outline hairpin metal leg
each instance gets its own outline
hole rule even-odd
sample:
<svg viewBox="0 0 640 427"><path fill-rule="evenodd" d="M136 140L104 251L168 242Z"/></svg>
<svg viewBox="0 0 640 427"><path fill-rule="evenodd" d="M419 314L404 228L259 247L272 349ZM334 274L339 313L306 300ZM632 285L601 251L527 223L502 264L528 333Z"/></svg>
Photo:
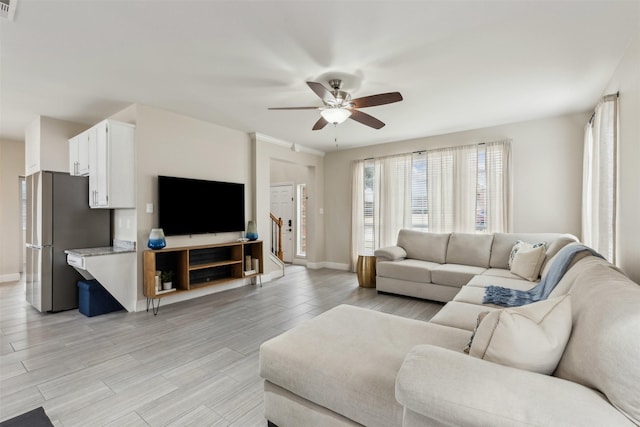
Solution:
<svg viewBox="0 0 640 427"><path fill-rule="evenodd" d="M149 311L149 307L151 306L153 314L156 315L157 315L159 310L161 299L162 298L158 298L157 300L157 304L158 305L154 304L154 298L147 298L147 306L146 310L147 312Z"/></svg>
<svg viewBox="0 0 640 427"><path fill-rule="evenodd" d="M263 287L262 284L261 275L258 275L251 278L251 284L253 285L257 285L259 280L259 282L261 288Z"/></svg>

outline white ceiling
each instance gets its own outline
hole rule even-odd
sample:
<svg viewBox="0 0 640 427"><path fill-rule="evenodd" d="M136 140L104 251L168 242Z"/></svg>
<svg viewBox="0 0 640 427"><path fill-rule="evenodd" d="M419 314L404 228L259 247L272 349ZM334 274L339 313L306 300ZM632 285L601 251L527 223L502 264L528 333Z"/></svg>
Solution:
<svg viewBox="0 0 640 427"><path fill-rule="evenodd" d="M41 115L92 125L133 103L147 104L247 132L256 132L323 151L335 150L334 137L341 148L408 139L593 109L632 38L640 33L640 0L622 1L288 1L19 1L14 21L0 21L0 137L22 140L26 123ZM267 107L320 106L321 102L304 82L310 80L324 83L332 76L344 77L345 87L355 97L400 90L405 101L363 110L388 124L378 131L350 120L336 127L330 125L320 131L310 130L319 116L319 111L268 111Z"/></svg>

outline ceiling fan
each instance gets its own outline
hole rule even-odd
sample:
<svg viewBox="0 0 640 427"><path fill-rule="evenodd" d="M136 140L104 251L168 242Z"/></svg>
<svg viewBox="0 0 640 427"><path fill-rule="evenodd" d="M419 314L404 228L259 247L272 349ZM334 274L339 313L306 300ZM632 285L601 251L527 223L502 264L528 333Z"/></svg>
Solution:
<svg viewBox="0 0 640 427"><path fill-rule="evenodd" d="M342 82L340 79L333 79L328 82L332 90L330 90L320 83L316 82L306 82L313 92L320 97L324 105L320 107L293 107L269 108L269 110L310 110L315 109L320 110L321 117L315 124L312 129L319 130L323 128L329 123L338 124L343 122L349 118L358 122L376 129L382 128L386 124L370 115L360 111L359 108L371 107L398 102L403 100L402 95L398 92L393 92L385 93L352 99L350 94L341 90Z"/></svg>

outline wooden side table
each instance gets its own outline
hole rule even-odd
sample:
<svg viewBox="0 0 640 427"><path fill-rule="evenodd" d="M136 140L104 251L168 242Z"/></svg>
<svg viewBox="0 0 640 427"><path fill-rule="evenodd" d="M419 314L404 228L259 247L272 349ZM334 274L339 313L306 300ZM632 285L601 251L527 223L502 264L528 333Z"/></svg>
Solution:
<svg viewBox="0 0 640 427"><path fill-rule="evenodd" d="M376 257L372 255L359 255L357 262L357 275L359 286L365 288L376 288Z"/></svg>

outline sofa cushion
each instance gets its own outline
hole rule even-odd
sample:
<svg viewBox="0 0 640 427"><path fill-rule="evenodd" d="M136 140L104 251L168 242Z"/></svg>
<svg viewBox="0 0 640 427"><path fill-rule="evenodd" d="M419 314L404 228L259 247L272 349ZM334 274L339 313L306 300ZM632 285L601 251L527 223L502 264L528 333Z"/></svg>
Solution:
<svg viewBox="0 0 640 427"><path fill-rule="evenodd" d="M509 270L498 268L488 268L482 275L486 276L490 276L508 278L512 279L521 280L522 278L514 274Z"/></svg>
<svg viewBox="0 0 640 427"><path fill-rule="evenodd" d="M381 261L376 263L376 272L377 276L404 280L423 283L431 283L431 270L436 267L440 266L440 264L414 259L405 259L398 261Z"/></svg>
<svg viewBox="0 0 640 427"><path fill-rule="evenodd" d="M508 269L508 263L509 255L516 241L521 240L530 243L543 242L547 243L547 253L545 262L556 254L560 249L568 244L577 240L574 236L566 234L554 233L494 233L493 243L491 248L490 267L497 268Z"/></svg>
<svg viewBox="0 0 640 427"><path fill-rule="evenodd" d="M446 252L446 263L451 264L458 264L488 268L493 238L493 234L480 234L458 233L452 233L449 242Z"/></svg>
<svg viewBox="0 0 640 427"><path fill-rule="evenodd" d="M457 302L478 305L483 305L483 300L486 288L482 287L470 286L463 286L460 290L455 296L452 301ZM485 304L485 306L490 307L499 308L503 308L503 307L491 304Z"/></svg>
<svg viewBox="0 0 640 427"><path fill-rule="evenodd" d="M483 274L473 277L467 284L467 286L485 288L489 286L498 286L522 290L528 290L536 286L536 284L518 277L511 277L491 276Z"/></svg>
<svg viewBox="0 0 640 427"><path fill-rule="evenodd" d="M260 351L260 374L266 380L316 404L338 413L362 425L386 427L402 426L403 407L395 400L395 379L405 356L414 346L425 343L456 350L464 347L470 336L470 332L347 305L340 305L262 344Z"/></svg>
<svg viewBox="0 0 640 427"><path fill-rule="evenodd" d="M546 248L546 243L544 242L531 243L525 242L521 240L517 240L513 246L509 256L508 263L508 267L511 271L516 254L521 250L529 250L535 248L541 247L541 246Z"/></svg>
<svg viewBox="0 0 640 427"><path fill-rule="evenodd" d="M578 262L565 276L574 273L570 290L573 316L573 330L563 356L554 375L600 391L606 396L613 405L638 424L640 420L640 365L637 358L640 353L640 286L629 279L604 260L594 257L587 257Z"/></svg>
<svg viewBox="0 0 640 427"><path fill-rule="evenodd" d="M633 423L616 410L601 394L594 390L569 381L488 362L467 355L461 352L455 352L428 345L413 347L400 369L396 383L396 399L405 406L404 427L484 426L499 427L531 427L535 426L564 427L602 426L611 427L634 427Z"/></svg>
<svg viewBox="0 0 640 427"><path fill-rule="evenodd" d="M540 274L540 270L545 257L546 248L544 243L542 243L537 246L527 247L522 247L516 252L509 271L529 281L534 281L538 279Z"/></svg>
<svg viewBox="0 0 640 427"><path fill-rule="evenodd" d="M407 254L405 250L398 246L390 246L392 247L379 248L374 251L374 255L379 259L387 260L394 261L392 260L402 259L406 258Z"/></svg>
<svg viewBox="0 0 640 427"><path fill-rule="evenodd" d="M578 243L578 239L574 236L569 234L564 234L559 237L551 242L547 242L547 247L546 256L541 269L544 269L548 262L563 248L569 244Z"/></svg>
<svg viewBox="0 0 640 427"><path fill-rule="evenodd" d="M442 264L445 260L447 251L447 246L450 237L449 233L428 233L411 230L403 229L399 231L397 245L403 248L406 252L408 258L434 262Z"/></svg>
<svg viewBox="0 0 640 427"><path fill-rule="evenodd" d="M571 332L571 306L569 295L545 300L519 307L496 310L486 315L477 327L469 353L472 356L504 365L549 375L554 371L563 353Z"/></svg>
<svg viewBox="0 0 640 427"><path fill-rule="evenodd" d="M579 261L584 258L593 255L588 251L583 251L576 253L569 265L566 271L570 271L575 264ZM546 259L546 263L543 264L543 268L541 272L542 277L546 276L551 268L551 267L558 256L558 252L550 259ZM572 245L576 245L581 244L577 242L573 242L566 246Z"/></svg>
<svg viewBox="0 0 640 427"><path fill-rule="evenodd" d="M476 328L478 315L482 312L496 310L495 306L470 304L461 302L451 301L446 304L430 321L432 323L465 330L471 332ZM464 346L456 349L461 352Z"/></svg>
<svg viewBox="0 0 640 427"><path fill-rule="evenodd" d="M485 270L484 268L467 265L451 264L442 264L444 265L439 265L433 268L431 272L431 281L437 284L449 286L461 287L468 283L475 275L482 274Z"/></svg>

